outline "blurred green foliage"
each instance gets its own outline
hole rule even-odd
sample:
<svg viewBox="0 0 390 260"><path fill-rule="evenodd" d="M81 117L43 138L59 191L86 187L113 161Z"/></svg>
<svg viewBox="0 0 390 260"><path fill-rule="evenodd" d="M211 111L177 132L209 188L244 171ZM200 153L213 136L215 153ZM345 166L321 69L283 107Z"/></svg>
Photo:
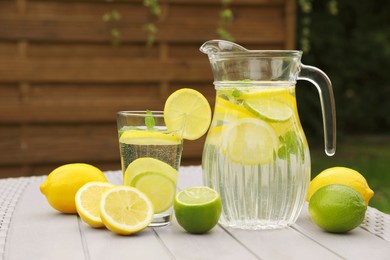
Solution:
<svg viewBox="0 0 390 260"><path fill-rule="evenodd" d="M390 1L372 0L357 1L353 0L337 0L337 12L329 12L329 0L310 1L311 9L307 12L298 7L297 46L302 49L303 45L302 39L308 36L309 52L304 52L302 60L304 64L312 65L320 68L329 76L332 81L336 104L338 140L342 139L346 134L390 134L390 128ZM309 83L299 81L297 91L298 107L303 126L309 141L321 140L323 135L320 105L316 88Z"/></svg>

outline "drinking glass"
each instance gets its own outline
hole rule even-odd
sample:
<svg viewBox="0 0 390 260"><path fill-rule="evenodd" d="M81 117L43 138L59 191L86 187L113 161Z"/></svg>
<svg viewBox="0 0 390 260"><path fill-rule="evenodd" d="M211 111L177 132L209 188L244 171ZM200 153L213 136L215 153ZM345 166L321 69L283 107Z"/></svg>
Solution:
<svg viewBox="0 0 390 260"><path fill-rule="evenodd" d="M150 226L164 226L169 224L172 218L172 206L174 197L176 190L177 177L181 159L183 144L182 133L182 129L167 129L165 124L163 111L121 111L117 113L117 123L121 162L124 184L136 187L150 198L155 210L154 218Z"/></svg>

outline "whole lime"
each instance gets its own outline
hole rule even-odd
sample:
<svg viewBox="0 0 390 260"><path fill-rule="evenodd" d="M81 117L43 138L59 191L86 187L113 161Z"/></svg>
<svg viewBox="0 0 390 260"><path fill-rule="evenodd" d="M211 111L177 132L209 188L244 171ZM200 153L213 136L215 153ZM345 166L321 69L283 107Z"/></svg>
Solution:
<svg viewBox="0 0 390 260"><path fill-rule="evenodd" d="M306 200L309 201L312 195L320 188L327 185L334 184L341 184L349 186L360 192L368 206L369 200L374 196L374 191L370 189L366 180L363 175L356 171L350 168L344 167L332 167L323 171L314 178L310 183Z"/></svg>
<svg viewBox="0 0 390 260"><path fill-rule="evenodd" d="M214 190L207 187L201 186L199 187L190 187L181 191L175 196L174 209L176 218L180 226L190 233L199 234L207 232L213 228L218 222L222 209L222 205L220 195Z"/></svg>
<svg viewBox="0 0 390 260"><path fill-rule="evenodd" d="M367 207L361 194L357 191L349 186L338 184L331 184L318 189L312 196L310 200L308 209L310 217L314 223L315 223L320 227L329 232L336 233L342 233L347 232L359 226L364 220Z"/></svg>

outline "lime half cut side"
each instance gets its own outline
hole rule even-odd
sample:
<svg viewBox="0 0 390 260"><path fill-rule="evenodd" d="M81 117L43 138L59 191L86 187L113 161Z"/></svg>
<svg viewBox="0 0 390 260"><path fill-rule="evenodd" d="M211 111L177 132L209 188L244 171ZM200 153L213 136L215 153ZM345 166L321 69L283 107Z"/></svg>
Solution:
<svg viewBox="0 0 390 260"><path fill-rule="evenodd" d="M254 114L263 119L277 122L282 121L286 121L292 117L293 113L291 108L287 105L281 102L271 100L267 99L260 99L262 100L256 99L258 100L247 100L243 102L243 106Z"/></svg>
<svg viewBox="0 0 390 260"><path fill-rule="evenodd" d="M158 172L146 172L136 176L132 181L131 186L135 187L146 195L151 201L153 205L155 214L163 212L169 209L173 204L174 198L176 191L176 183L170 178L166 175L162 173Z"/></svg>
<svg viewBox="0 0 390 260"><path fill-rule="evenodd" d="M213 228L218 222L222 209L222 205L220 195L214 190L208 187L202 186L197 187L189 187L179 192L175 197L174 205L175 215L178 222L187 232L199 234L207 232Z"/></svg>
<svg viewBox="0 0 390 260"><path fill-rule="evenodd" d="M144 158L139 158L133 161L127 168L124 175L124 185L131 186L134 178L143 173L148 172L152 172L159 173L163 175L168 178L176 184L178 176L178 171L174 168L168 164L160 160L154 158L148 157L142 157Z"/></svg>
<svg viewBox="0 0 390 260"><path fill-rule="evenodd" d="M278 144L278 141L273 129L264 120L245 118L247 119L242 119L229 126L223 137L222 151L228 155L230 160L237 163L252 165L267 164L272 161Z"/></svg>
<svg viewBox="0 0 390 260"><path fill-rule="evenodd" d="M218 199L219 198L219 194L214 190L210 188L201 186L199 187L190 187L181 191L177 194L177 199L180 203L190 205L199 205L206 204Z"/></svg>

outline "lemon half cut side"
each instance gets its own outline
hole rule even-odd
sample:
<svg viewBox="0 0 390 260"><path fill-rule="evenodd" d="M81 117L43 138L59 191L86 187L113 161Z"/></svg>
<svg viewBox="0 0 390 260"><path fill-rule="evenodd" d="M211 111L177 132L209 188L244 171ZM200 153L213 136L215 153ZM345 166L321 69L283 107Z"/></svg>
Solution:
<svg viewBox="0 0 390 260"><path fill-rule="evenodd" d="M152 222L154 212L152 203L147 196L135 188L126 186L119 186L106 191L103 195L100 204L100 213L102 221L108 229L118 234L125 235L129 235L140 231L146 228Z"/></svg>

